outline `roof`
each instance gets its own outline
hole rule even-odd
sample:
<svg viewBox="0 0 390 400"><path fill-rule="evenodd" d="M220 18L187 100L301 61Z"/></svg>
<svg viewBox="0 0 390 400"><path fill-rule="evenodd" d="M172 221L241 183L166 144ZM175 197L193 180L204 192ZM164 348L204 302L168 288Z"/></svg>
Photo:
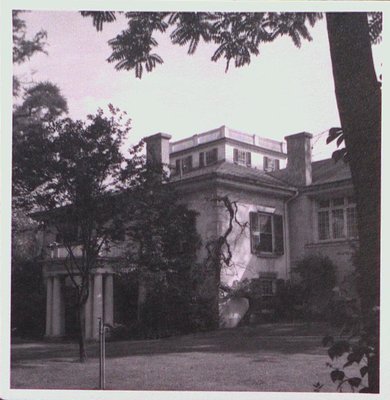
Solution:
<svg viewBox="0 0 390 400"><path fill-rule="evenodd" d="M317 161L312 163L312 184L320 184L336 182L344 180L351 179L351 172L348 164L341 160L336 162L332 159L324 159L326 160Z"/></svg>
<svg viewBox="0 0 390 400"><path fill-rule="evenodd" d="M350 170L349 165L342 160L335 162L332 158L328 159L312 162L312 182L311 186L316 185L320 185L325 184L334 183L346 180L351 179L351 174ZM290 181L287 169L280 170L268 173L275 178L279 179L287 184L292 184L292 182Z"/></svg>
<svg viewBox="0 0 390 400"><path fill-rule="evenodd" d="M171 182L175 182L191 180L199 177L203 177L213 175L220 177L224 177L237 178L241 181L250 181L257 185L264 185L270 187L280 188L290 190L294 189L291 185L275 177L264 171L239 165L224 161L220 161L220 162L204 167L192 170L186 173L181 176L173 175L170 179Z"/></svg>

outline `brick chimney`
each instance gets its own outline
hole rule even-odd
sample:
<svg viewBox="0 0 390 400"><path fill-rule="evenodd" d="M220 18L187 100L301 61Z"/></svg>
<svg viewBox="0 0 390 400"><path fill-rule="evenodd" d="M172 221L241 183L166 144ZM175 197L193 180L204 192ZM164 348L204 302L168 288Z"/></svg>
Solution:
<svg viewBox="0 0 390 400"><path fill-rule="evenodd" d="M312 153L311 149L313 136L309 133L305 132L295 134L284 137L287 143L287 169L289 178L291 182L298 186L304 186L312 184Z"/></svg>
<svg viewBox="0 0 390 400"><path fill-rule="evenodd" d="M148 137L144 138L146 145L146 153L147 161L157 164L164 164L169 165L169 142L171 138L171 135L164 133L160 132Z"/></svg>

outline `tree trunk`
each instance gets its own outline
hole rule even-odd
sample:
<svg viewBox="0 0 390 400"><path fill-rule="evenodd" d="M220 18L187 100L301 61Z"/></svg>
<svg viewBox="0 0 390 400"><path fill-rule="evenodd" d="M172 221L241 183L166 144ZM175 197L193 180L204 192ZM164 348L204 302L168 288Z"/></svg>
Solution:
<svg viewBox="0 0 390 400"><path fill-rule="evenodd" d="M79 352L79 360L82 364L83 363L87 361L87 357L85 339L85 331L84 326L85 318L84 305L82 304L77 306L77 317L79 328L78 332Z"/></svg>
<svg viewBox="0 0 390 400"><path fill-rule="evenodd" d="M368 27L367 13L327 13L326 17L336 96L341 124L345 139L345 143L348 154L355 194L357 207L359 242L360 246L356 264L358 288L362 309L364 314L372 313L372 307L379 306L380 296L380 188L381 172L380 168L381 114L381 89L375 73ZM379 393L379 356L375 361L371 360L369 367L369 390L374 393ZM379 354L379 328L374 341L378 343L377 354Z"/></svg>

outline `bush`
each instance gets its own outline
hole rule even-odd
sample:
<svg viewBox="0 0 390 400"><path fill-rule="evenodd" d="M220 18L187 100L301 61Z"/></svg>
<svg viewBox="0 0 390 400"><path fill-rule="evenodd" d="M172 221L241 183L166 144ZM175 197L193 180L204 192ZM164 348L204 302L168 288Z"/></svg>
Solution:
<svg viewBox="0 0 390 400"><path fill-rule="evenodd" d="M44 335L45 325L46 302L45 287L43 280L42 272L40 263L33 261L22 261L18 262L14 262L12 266L11 283L11 327L13 336L33 338L39 338Z"/></svg>
<svg viewBox="0 0 390 400"><path fill-rule="evenodd" d="M287 281L281 279L277 280L275 297L274 301L275 311L275 318L278 320L292 321L303 317L302 312L303 301L302 290L301 286L297 284L293 284L291 281Z"/></svg>
<svg viewBox="0 0 390 400"><path fill-rule="evenodd" d="M303 311L306 318L312 319L323 318L326 312L333 295L333 289L336 283L336 267L329 257L318 254L307 256L297 262L293 270L299 277L299 285L302 291Z"/></svg>

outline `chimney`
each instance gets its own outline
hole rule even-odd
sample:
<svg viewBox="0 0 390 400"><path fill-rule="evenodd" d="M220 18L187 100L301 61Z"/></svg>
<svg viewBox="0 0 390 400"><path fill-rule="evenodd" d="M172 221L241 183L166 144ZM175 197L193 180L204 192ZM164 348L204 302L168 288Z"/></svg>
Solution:
<svg viewBox="0 0 390 400"><path fill-rule="evenodd" d="M169 140L171 139L171 135L161 132L144 138L146 145L146 152L147 162L150 162L154 164L160 165L162 164L169 165Z"/></svg>
<svg viewBox="0 0 390 400"><path fill-rule="evenodd" d="M294 185L303 186L310 185L312 182L312 155L311 148L313 135L312 134L305 132L295 134L284 137L287 143L287 170L289 178Z"/></svg>

